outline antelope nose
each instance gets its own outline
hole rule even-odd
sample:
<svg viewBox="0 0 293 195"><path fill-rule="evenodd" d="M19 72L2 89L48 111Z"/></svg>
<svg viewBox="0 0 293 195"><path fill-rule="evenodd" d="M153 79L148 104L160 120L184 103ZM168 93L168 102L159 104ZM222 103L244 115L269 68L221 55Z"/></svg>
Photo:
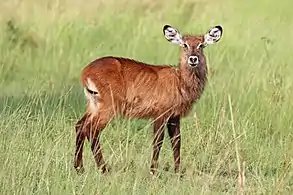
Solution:
<svg viewBox="0 0 293 195"><path fill-rule="evenodd" d="M188 61L189 64L192 65L197 65L199 62L199 60L197 56L189 56Z"/></svg>

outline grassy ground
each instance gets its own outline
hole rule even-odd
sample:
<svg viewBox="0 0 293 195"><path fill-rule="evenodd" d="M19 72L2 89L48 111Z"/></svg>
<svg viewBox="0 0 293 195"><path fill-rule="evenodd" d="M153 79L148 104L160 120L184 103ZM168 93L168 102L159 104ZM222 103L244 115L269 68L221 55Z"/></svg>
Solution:
<svg viewBox="0 0 293 195"><path fill-rule="evenodd" d="M293 57L291 48L293 44L293 33L292 0L271 1L193 0L176 1L122 0L117 3L113 0L89 1L71 0L59 1L55 0L39 1L35 0L9 1L0 0L0 135L0 194L235 194L240 191L238 179L239 170L245 174L244 190L248 194L290 194L293 190L293 171L292 167L293 141L292 125L293 119L292 105L293 87ZM148 175L151 153L151 121L118 119L106 128L102 136L104 155L112 171L108 176L102 176L96 171L94 161L87 142L85 149L85 175L78 176L73 169L73 160L75 136L74 123L83 115L85 102L79 80L81 69L93 59L106 55L114 55L134 58L148 63L177 65L179 48L167 42L162 34L162 26L167 23L171 24L186 33L203 33L212 26L219 24L224 26L224 35L219 43L206 49L210 69L209 82L201 99L194 108L194 113L182 120L182 166L186 175L180 180L173 172L173 161L171 148L168 138L164 143L159 162L161 176L154 179Z"/></svg>

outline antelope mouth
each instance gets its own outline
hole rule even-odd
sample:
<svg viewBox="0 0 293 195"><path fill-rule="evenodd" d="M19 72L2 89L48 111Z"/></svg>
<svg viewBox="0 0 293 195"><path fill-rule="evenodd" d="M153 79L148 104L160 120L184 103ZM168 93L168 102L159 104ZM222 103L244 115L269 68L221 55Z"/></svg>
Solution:
<svg viewBox="0 0 293 195"><path fill-rule="evenodd" d="M198 65L198 63L188 63L190 67L191 66L192 68L196 68Z"/></svg>

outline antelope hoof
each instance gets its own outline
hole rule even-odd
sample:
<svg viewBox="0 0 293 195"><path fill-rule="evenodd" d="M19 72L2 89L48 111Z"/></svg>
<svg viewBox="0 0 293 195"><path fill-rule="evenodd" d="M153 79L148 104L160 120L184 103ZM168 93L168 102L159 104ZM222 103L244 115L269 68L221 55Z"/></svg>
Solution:
<svg viewBox="0 0 293 195"><path fill-rule="evenodd" d="M80 166L82 167L75 167L76 172L79 174L83 174L85 170L84 167Z"/></svg>
<svg viewBox="0 0 293 195"><path fill-rule="evenodd" d="M149 174L150 172L151 177L152 175L153 177L157 175L157 169L153 168L151 168Z"/></svg>
<svg viewBox="0 0 293 195"><path fill-rule="evenodd" d="M105 166L102 166L100 170L102 174L106 174L110 172L110 169L108 168L104 165Z"/></svg>

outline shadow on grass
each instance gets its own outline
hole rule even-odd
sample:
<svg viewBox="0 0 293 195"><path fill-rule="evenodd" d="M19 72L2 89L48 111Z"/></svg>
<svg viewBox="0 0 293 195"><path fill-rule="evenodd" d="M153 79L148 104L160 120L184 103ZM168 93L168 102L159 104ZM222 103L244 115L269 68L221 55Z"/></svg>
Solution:
<svg viewBox="0 0 293 195"><path fill-rule="evenodd" d="M84 97L82 92L79 88L75 87L76 88L67 89L63 91L59 92L41 93L29 94L25 94L21 96L0 96L0 108L2 111L1 116L8 116L14 113L18 113L22 114L26 113L30 117L36 118L42 116L51 116L57 113L65 113L65 119L68 120L76 119L82 115L85 109L84 108L85 102Z"/></svg>
<svg viewBox="0 0 293 195"><path fill-rule="evenodd" d="M22 117L29 120L39 120L41 117L45 120L54 116L58 117L62 117L66 122L73 126L82 117L85 112L85 107L86 103L83 91L79 86L75 86L63 90L41 93L29 94L25 94L21 96L0 96L0 112L2 120L4 120L13 114L19 117ZM150 122L146 120L135 119L125 120L121 117L117 117L115 120L111 121L110 126L119 126L124 125L136 131L150 125Z"/></svg>

